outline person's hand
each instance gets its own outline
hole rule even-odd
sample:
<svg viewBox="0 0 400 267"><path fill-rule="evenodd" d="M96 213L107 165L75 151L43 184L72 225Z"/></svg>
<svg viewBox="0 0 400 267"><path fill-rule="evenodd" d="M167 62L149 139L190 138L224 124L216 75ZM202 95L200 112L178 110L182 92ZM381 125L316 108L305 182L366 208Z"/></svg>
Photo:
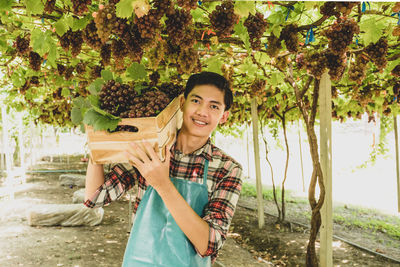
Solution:
<svg viewBox="0 0 400 267"><path fill-rule="evenodd" d="M166 185L170 181L169 176L170 156L170 150L168 146L165 146L165 159L163 163L149 142L142 142L138 144L131 142L130 145L132 150L136 152L136 154L134 154L129 151L125 151L129 161L141 174L151 186L157 190L161 188Z"/></svg>

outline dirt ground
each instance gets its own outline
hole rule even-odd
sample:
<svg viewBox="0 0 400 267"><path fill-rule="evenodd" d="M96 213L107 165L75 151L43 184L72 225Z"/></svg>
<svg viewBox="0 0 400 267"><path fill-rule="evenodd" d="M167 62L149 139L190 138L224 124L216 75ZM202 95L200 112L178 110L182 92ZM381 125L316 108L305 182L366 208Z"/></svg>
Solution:
<svg viewBox="0 0 400 267"><path fill-rule="evenodd" d="M265 225L261 232L258 228L257 213L253 211L238 206L238 208L231 226L231 235L236 242L253 253L271 264L271 266L305 266L305 256L309 232L304 228L292 224L291 229L277 225L275 217L265 216ZM334 266L400 266L396 263L371 254L347 244L334 238L333 243L333 262ZM365 238L365 244L371 240ZM319 252L317 242L317 254Z"/></svg>
<svg viewBox="0 0 400 267"><path fill-rule="evenodd" d="M93 227L30 227L27 222L26 212L36 204L55 203L72 204L72 195L78 188L62 187L59 183L59 172L28 175L26 182L15 186L15 199L0 198L0 266L8 267L21 266L69 266L92 267L105 266L109 267L121 265L123 255L128 236L128 208L129 200L128 196L104 208L104 218L100 225ZM243 207L255 207L255 200L242 198L235 214L227 241L220 253L215 266L305 266L305 252L309 234L308 229L292 224L291 229L275 226L276 217L266 216L265 228L258 230L257 216L256 212ZM351 246L339 240L334 240L334 250L333 254L334 266L400 266L400 265ZM44 162L35 167L41 169L85 169L85 163L71 160L69 164L58 162ZM377 238L361 231L350 229L347 236L350 240L359 241L365 246ZM379 247L372 245L371 249L395 257L400 260L400 251L388 242L380 242ZM301 223L308 224L306 217L288 217L289 220L296 220ZM273 208L266 202L266 211ZM289 209L287 215L291 214Z"/></svg>

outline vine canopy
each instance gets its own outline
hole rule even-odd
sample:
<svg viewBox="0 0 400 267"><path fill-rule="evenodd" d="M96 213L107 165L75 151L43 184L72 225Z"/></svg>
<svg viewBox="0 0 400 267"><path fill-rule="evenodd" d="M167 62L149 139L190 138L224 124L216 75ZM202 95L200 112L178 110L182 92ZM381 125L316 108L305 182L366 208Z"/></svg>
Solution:
<svg viewBox="0 0 400 267"><path fill-rule="evenodd" d="M333 118L343 121L349 117L360 118L366 111L372 121L376 114L386 115L399 110L400 72L400 4L395 2L312 2L266 1L120 0L99 1L85 0L2 0L0 4L0 64L2 79L0 92L3 103L17 110L26 110L37 123L45 123L71 127L85 122L98 125L98 128L115 128L119 115L102 109L101 90L111 81L134 89L138 96L145 86L158 86L164 83L182 86L190 74L203 70L212 71L222 74L230 81L235 94L235 101L227 127L250 121L250 98L258 98L259 116L262 120L280 119L284 113L288 121L297 120L300 116L289 75L303 89L310 78L317 79L327 70L333 82L332 93ZM302 97L306 105L312 101L312 90L304 90Z"/></svg>

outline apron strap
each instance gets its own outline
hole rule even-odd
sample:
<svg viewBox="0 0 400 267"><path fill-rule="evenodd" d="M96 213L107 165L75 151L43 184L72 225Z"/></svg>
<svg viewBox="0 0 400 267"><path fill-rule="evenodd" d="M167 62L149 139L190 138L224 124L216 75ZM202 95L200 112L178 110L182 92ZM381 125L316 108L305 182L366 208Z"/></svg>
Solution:
<svg viewBox="0 0 400 267"><path fill-rule="evenodd" d="M210 160L206 159L204 168L203 181L203 185L207 186L207 181L208 171L209 161Z"/></svg>

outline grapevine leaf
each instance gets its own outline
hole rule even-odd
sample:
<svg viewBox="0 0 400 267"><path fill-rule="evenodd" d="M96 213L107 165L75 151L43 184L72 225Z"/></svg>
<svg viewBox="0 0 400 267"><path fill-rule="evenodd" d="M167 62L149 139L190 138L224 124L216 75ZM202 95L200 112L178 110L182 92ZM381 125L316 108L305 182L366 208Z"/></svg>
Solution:
<svg viewBox="0 0 400 267"><path fill-rule="evenodd" d="M400 57L399 59L392 61L389 63L386 69L386 71L391 72L396 66L400 64Z"/></svg>
<svg viewBox="0 0 400 267"><path fill-rule="evenodd" d="M257 65L253 64L250 58L248 56L244 61L244 62L245 63L241 64L240 69L242 72L243 73L247 74L247 77L251 79L255 76L254 75L258 69Z"/></svg>
<svg viewBox="0 0 400 267"><path fill-rule="evenodd" d="M243 21L241 19L239 23L235 25L234 30L235 34L239 36L239 37L243 42L247 51L248 50L250 49L249 35L246 27L244 26ZM240 2L235 2L238 3Z"/></svg>
<svg viewBox="0 0 400 267"><path fill-rule="evenodd" d="M74 98L73 101L73 105L80 109L89 108L91 107L91 105L88 99L86 99L80 96L81 97Z"/></svg>
<svg viewBox="0 0 400 267"><path fill-rule="evenodd" d="M269 56L266 53L262 52L256 52L255 55L255 57L260 64L263 65L267 64L270 60Z"/></svg>
<svg viewBox="0 0 400 267"><path fill-rule="evenodd" d="M206 70L208 71L215 72L221 74L222 74L221 68L223 63L220 59L220 58L215 56L206 60L207 67Z"/></svg>
<svg viewBox="0 0 400 267"><path fill-rule="evenodd" d="M101 109L100 106L99 98L96 96L89 95L88 98L89 103L92 109L98 113L99 114L103 116L105 116L111 119L120 119L120 118L113 115L109 113L104 110Z"/></svg>
<svg viewBox="0 0 400 267"><path fill-rule="evenodd" d="M266 106L271 107L275 106L276 104L276 100L274 98L270 97L266 99L268 100L267 101Z"/></svg>
<svg viewBox="0 0 400 267"><path fill-rule="evenodd" d="M250 12L253 15L255 15L256 9L256 3L253 1L245 1L241 2L237 1L236 0L234 8L234 12L242 17L248 17Z"/></svg>
<svg viewBox="0 0 400 267"><path fill-rule="evenodd" d="M42 56L50 51L50 42L52 41L51 36L48 31L44 32L37 28L32 31L31 43L33 50Z"/></svg>
<svg viewBox="0 0 400 267"><path fill-rule="evenodd" d="M93 110L94 110L98 113L111 119L115 119L116 120L120 119L120 118L113 115L103 110L96 106L92 106Z"/></svg>
<svg viewBox="0 0 400 267"><path fill-rule="evenodd" d="M66 15L64 19L66 24L68 24L66 25L70 27L68 28L72 28L74 23L74 18L70 15Z"/></svg>
<svg viewBox="0 0 400 267"><path fill-rule="evenodd" d="M275 72L271 74L271 80L270 80L272 85L275 86L277 86L284 81L284 77L281 76L283 75L279 72Z"/></svg>
<svg viewBox="0 0 400 267"><path fill-rule="evenodd" d="M130 67L127 68L127 73L128 77L134 80L136 80L143 79L147 77L147 73L145 68L143 65L136 62L133 62Z"/></svg>
<svg viewBox="0 0 400 267"><path fill-rule="evenodd" d="M74 66L76 66L80 61L80 59L78 58L74 58L71 60L71 64Z"/></svg>
<svg viewBox="0 0 400 267"><path fill-rule="evenodd" d="M26 107L21 103L16 103L16 105L14 107L17 112L20 112L24 111Z"/></svg>
<svg viewBox="0 0 400 267"><path fill-rule="evenodd" d="M64 18L62 18L58 20L54 25L56 32L59 36L62 36L68 31L69 27L65 22Z"/></svg>
<svg viewBox="0 0 400 267"><path fill-rule="evenodd" d="M103 83L104 85L104 80L100 78L97 79L89 85L88 89L89 91L92 95L97 95L100 91L102 87Z"/></svg>
<svg viewBox="0 0 400 267"><path fill-rule="evenodd" d="M71 26L72 31L75 31L84 29L88 23L89 23L91 19L91 15L88 15L83 18L79 19L73 19L72 28Z"/></svg>
<svg viewBox="0 0 400 267"><path fill-rule="evenodd" d="M107 70L102 70L101 72L101 76L106 82L113 79L113 73L111 71Z"/></svg>
<svg viewBox="0 0 400 267"><path fill-rule="evenodd" d="M24 75L19 74L21 73L15 72L11 75L12 82L15 87L20 87L24 85L26 80L25 81Z"/></svg>
<svg viewBox="0 0 400 267"><path fill-rule="evenodd" d="M50 47L47 59L48 63L54 68L58 67L57 66L56 62L57 56L57 46L53 43L55 42L50 42L49 45Z"/></svg>
<svg viewBox="0 0 400 267"><path fill-rule="evenodd" d="M139 95L140 95L142 90L146 88L147 88L147 86L140 84L136 84L138 85L135 85L134 89L138 94Z"/></svg>
<svg viewBox="0 0 400 267"><path fill-rule="evenodd" d="M25 92L25 98L30 100L34 100L35 96L33 93L31 88L29 89Z"/></svg>
<svg viewBox="0 0 400 267"><path fill-rule="evenodd" d="M66 85L65 84L65 80L63 76L56 76L55 85L60 86Z"/></svg>
<svg viewBox="0 0 400 267"><path fill-rule="evenodd" d="M69 89L64 87L65 88L62 88L61 96L62 95L64 97L66 97L70 95L70 90Z"/></svg>
<svg viewBox="0 0 400 267"><path fill-rule="evenodd" d="M1 36L0 39L0 51L5 52L6 52L8 47L9 47L7 43L7 41L5 36Z"/></svg>
<svg viewBox="0 0 400 267"><path fill-rule="evenodd" d="M377 22L376 18L373 18L373 17L369 19L364 21L360 24L360 32L361 30L360 36L363 41L364 41L364 45L367 45L371 43L375 43L379 40L383 33L383 30L388 26L381 22Z"/></svg>
<svg viewBox="0 0 400 267"><path fill-rule="evenodd" d="M71 120L75 125L79 125L82 121L83 119L81 109L77 107L73 107L71 111Z"/></svg>
<svg viewBox="0 0 400 267"><path fill-rule="evenodd" d="M32 110L32 114L35 116L39 116L41 113L41 111L37 108L33 108Z"/></svg>
<svg viewBox="0 0 400 267"><path fill-rule="evenodd" d="M4 0L0 1L0 10L11 10L12 6L13 0Z"/></svg>
<svg viewBox="0 0 400 267"><path fill-rule="evenodd" d="M285 22L285 18L286 14L281 10L279 11L274 12L268 17L268 21L273 24L275 25L276 24L280 25L284 23Z"/></svg>
<svg viewBox="0 0 400 267"><path fill-rule="evenodd" d="M32 14L30 15L42 14L44 9L44 5L41 0L27 0L25 1L27 13Z"/></svg>
<svg viewBox="0 0 400 267"><path fill-rule="evenodd" d="M116 77L115 81L121 83L123 83L123 81L121 77Z"/></svg>
<svg viewBox="0 0 400 267"><path fill-rule="evenodd" d="M99 118L94 126L94 130L99 130L106 129L104 130L114 131L118 125L121 119L112 119L102 116L103 117L99 117Z"/></svg>
<svg viewBox="0 0 400 267"><path fill-rule="evenodd" d="M89 101L92 107L98 107L100 106L99 99L98 97L93 95L89 95L88 98Z"/></svg>
<svg viewBox="0 0 400 267"><path fill-rule="evenodd" d="M196 22L202 22L204 18L204 11L199 8L195 8L197 9L192 9L191 12L192 18L193 16L193 21Z"/></svg>
<svg viewBox="0 0 400 267"><path fill-rule="evenodd" d="M130 18L133 12L133 4L134 0L121 0L116 6L116 15L121 18Z"/></svg>
<svg viewBox="0 0 400 267"><path fill-rule="evenodd" d="M208 3L201 6L209 13L213 12L216 8L216 6L220 5L221 3L217 1L209 1L211 2L206 2Z"/></svg>
<svg viewBox="0 0 400 267"><path fill-rule="evenodd" d="M304 3L304 7L308 10L314 9L318 8L319 4L319 2L309 1L305 1Z"/></svg>
<svg viewBox="0 0 400 267"><path fill-rule="evenodd" d="M279 38L280 36L281 30L281 26L277 24L273 26L271 32L272 30L272 32L275 36L275 37Z"/></svg>
<svg viewBox="0 0 400 267"><path fill-rule="evenodd" d="M64 6L65 7L67 7L72 8L73 6L72 2L70 1L72 0L63 0Z"/></svg>
<svg viewBox="0 0 400 267"><path fill-rule="evenodd" d="M89 109L85 114L83 120L85 124L93 126L93 127L95 131L100 130L107 130L114 131L118 124L121 119L113 119L107 116L105 116L97 112L93 109Z"/></svg>

